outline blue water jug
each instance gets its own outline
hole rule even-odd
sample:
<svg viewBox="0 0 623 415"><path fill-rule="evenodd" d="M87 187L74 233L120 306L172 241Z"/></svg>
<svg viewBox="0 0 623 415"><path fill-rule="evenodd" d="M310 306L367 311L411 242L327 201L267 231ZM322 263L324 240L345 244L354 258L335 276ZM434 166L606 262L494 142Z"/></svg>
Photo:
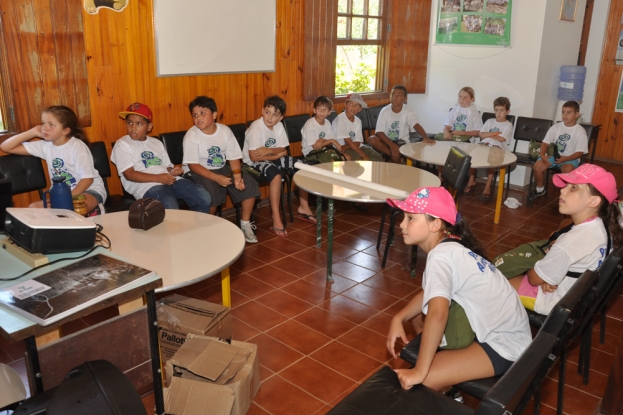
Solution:
<svg viewBox="0 0 623 415"><path fill-rule="evenodd" d="M55 176L51 178L53 183L48 191L43 192L43 199L44 207L47 208L47 194L50 194L50 203L52 208L73 210L73 199L70 187L65 183L65 179L59 176Z"/></svg>
<svg viewBox="0 0 623 415"><path fill-rule="evenodd" d="M562 101L570 101L568 100L578 101L582 100L586 73L586 66L562 65L560 72L560 81L558 91L558 99Z"/></svg>

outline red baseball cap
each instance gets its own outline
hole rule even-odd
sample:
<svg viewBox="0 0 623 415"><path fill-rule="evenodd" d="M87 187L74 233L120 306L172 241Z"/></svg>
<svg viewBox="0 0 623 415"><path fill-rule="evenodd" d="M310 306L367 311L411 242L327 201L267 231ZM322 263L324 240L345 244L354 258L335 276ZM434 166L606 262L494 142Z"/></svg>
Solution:
<svg viewBox="0 0 623 415"><path fill-rule="evenodd" d="M387 203L392 207L396 207L408 213L419 213L428 214L434 217L439 218L453 225L457 222L457 213L455 201L448 191L442 187L423 187L416 190L412 193L403 201L396 199L387 199Z"/></svg>
<svg viewBox="0 0 623 415"><path fill-rule="evenodd" d="M581 165L576 169L568 173L561 173L553 176L553 184L560 188L565 187L568 183L575 184L591 184L611 203L618 197L616 181L613 175L601 167L596 165L587 163Z"/></svg>
<svg viewBox="0 0 623 415"><path fill-rule="evenodd" d="M126 119L127 115L133 114L141 116L147 119L151 123L153 120L153 116L152 112L148 106L144 104L138 103L140 102L135 102L129 106L126 110L119 113L119 118Z"/></svg>

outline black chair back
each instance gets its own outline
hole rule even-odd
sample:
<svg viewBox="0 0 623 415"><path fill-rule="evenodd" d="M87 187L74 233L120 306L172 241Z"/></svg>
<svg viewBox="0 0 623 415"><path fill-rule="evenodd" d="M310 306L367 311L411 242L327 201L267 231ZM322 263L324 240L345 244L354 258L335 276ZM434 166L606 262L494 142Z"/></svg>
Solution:
<svg viewBox="0 0 623 415"><path fill-rule="evenodd" d="M128 211L131 205L135 200L132 195L123 190L123 195L111 195L108 186L108 178L112 175L109 158L106 149L105 143L100 141L91 143L90 148L94 163L94 167L102 178L107 195L106 202L104 206L107 213L122 211Z"/></svg>
<svg viewBox="0 0 623 415"><path fill-rule="evenodd" d="M163 143L169 157L171 161L174 165L178 165L182 164L183 158L183 139L187 131L178 131L176 132L164 133L160 134L160 139Z"/></svg>
<svg viewBox="0 0 623 415"><path fill-rule="evenodd" d="M310 118L310 114L303 114L299 115L289 116L284 117L282 121L284 124L289 143L302 142L302 135L301 130L305 124Z"/></svg>
<svg viewBox="0 0 623 415"><path fill-rule="evenodd" d="M367 108L363 108L360 112L355 115L361 120L362 126L362 133L365 141L367 137L366 136L366 131L369 137L370 134L371 136L371 130L369 116L368 110Z"/></svg>
<svg viewBox="0 0 623 415"><path fill-rule="evenodd" d="M471 159L473 158L459 148L452 146L442 170L442 177L447 185L451 186L454 191L457 192L461 192L467 181L469 174L469 170L471 166ZM458 193L454 196L458 198Z"/></svg>
<svg viewBox="0 0 623 415"><path fill-rule="evenodd" d="M521 413L528 402L539 388L553 362L554 358L551 353L557 342L557 337L546 332L539 332L528 348L522 354L519 358L483 398L474 415L484 415ZM542 371L544 367L549 369Z"/></svg>
<svg viewBox="0 0 623 415"><path fill-rule="evenodd" d="M41 159L34 156L10 155L0 157L0 180L10 180L13 195L34 191L38 191L41 198L43 189L46 187L46 178Z"/></svg>
<svg viewBox="0 0 623 415"><path fill-rule="evenodd" d="M495 113L487 112L483 112L482 115L482 119L483 125L487 120L491 119L495 119L496 118ZM513 115L507 115L506 117L507 121L511 122L514 126L515 125L516 117Z"/></svg>
<svg viewBox="0 0 623 415"><path fill-rule="evenodd" d="M8 179L2 179L0 182L0 231L4 229L5 218L6 214L6 208L12 207L12 190L11 181Z"/></svg>
<svg viewBox="0 0 623 415"><path fill-rule="evenodd" d="M517 123L514 134L514 138L515 142L513 152L516 152L517 143L520 141L531 141L542 142L546 135L548 130L553 124L552 120L534 118L519 116L517 120Z"/></svg>
<svg viewBox="0 0 623 415"><path fill-rule="evenodd" d="M241 149L242 150L244 146L245 138L245 134L247 129L247 125L244 123L240 123L236 124L228 125L235 137Z"/></svg>
<svg viewBox="0 0 623 415"><path fill-rule="evenodd" d="M381 111L386 105L377 105L379 106L369 107L367 109L368 118L369 122L368 129L371 135L371 131L376 130L377 121Z"/></svg>
<svg viewBox="0 0 623 415"><path fill-rule="evenodd" d="M329 114L326 119L326 121L330 122L332 124L335 119L338 115L337 111L333 110L329 113Z"/></svg>

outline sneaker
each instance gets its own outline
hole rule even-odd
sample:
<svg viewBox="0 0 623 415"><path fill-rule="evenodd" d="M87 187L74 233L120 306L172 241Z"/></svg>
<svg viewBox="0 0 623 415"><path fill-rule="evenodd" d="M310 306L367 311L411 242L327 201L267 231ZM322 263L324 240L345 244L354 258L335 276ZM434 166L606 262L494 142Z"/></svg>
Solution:
<svg viewBox="0 0 623 415"><path fill-rule="evenodd" d="M464 403L464 399L460 393L457 388L453 387L447 392L447 396L448 396L456 401L460 403Z"/></svg>
<svg viewBox="0 0 623 415"><path fill-rule="evenodd" d="M101 215L105 214L105 209L103 205L104 204L99 203L87 216L88 217L92 217Z"/></svg>
<svg viewBox="0 0 623 415"><path fill-rule="evenodd" d="M252 222L250 222L246 225L241 226L241 230L243 231L245 238L246 242L251 243L255 243L259 242L254 232L256 228L255 224Z"/></svg>
<svg viewBox="0 0 623 415"><path fill-rule="evenodd" d="M547 192L545 191L547 190L540 191L540 192L535 190L535 192L533 198L534 199L538 198L542 196L545 196Z"/></svg>

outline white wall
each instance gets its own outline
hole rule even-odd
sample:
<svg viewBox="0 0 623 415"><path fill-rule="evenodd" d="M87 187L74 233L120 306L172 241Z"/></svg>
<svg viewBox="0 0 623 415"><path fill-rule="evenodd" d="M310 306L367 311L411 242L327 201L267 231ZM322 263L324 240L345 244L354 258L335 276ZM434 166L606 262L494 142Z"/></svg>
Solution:
<svg viewBox="0 0 623 415"><path fill-rule="evenodd" d="M610 7L610 0L595 0L593 6L593 11L590 30L585 59L585 64L587 70L583 102L581 106L582 116L585 121L591 122L594 109L595 97L602 57L603 47L605 39L608 18L608 14Z"/></svg>
<svg viewBox="0 0 623 415"><path fill-rule="evenodd" d="M586 0L580 0L577 5L575 22L559 20L560 12L560 1L546 1L547 6L545 12L544 27L541 42L541 49L538 72L536 80L536 91L533 115L538 118L557 119L559 101L557 97L561 65L577 65L578 56L583 22L585 12Z"/></svg>
<svg viewBox="0 0 623 415"><path fill-rule="evenodd" d="M441 132L446 114L450 107L456 105L458 92L464 85L475 88L476 98L475 104L480 111L492 111L492 101L499 96L507 96L511 102L511 114L552 119L558 102L556 97L560 64L576 64L586 0L579 0L575 22L559 21L560 0L515 0L512 7L511 48L472 46L435 45L438 1L434 1L432 7L426 94L409 94L408 105L414 109L424 129L430 133ZM510 184L527 185L528 170L520 166L514 169Z"/></svg>

